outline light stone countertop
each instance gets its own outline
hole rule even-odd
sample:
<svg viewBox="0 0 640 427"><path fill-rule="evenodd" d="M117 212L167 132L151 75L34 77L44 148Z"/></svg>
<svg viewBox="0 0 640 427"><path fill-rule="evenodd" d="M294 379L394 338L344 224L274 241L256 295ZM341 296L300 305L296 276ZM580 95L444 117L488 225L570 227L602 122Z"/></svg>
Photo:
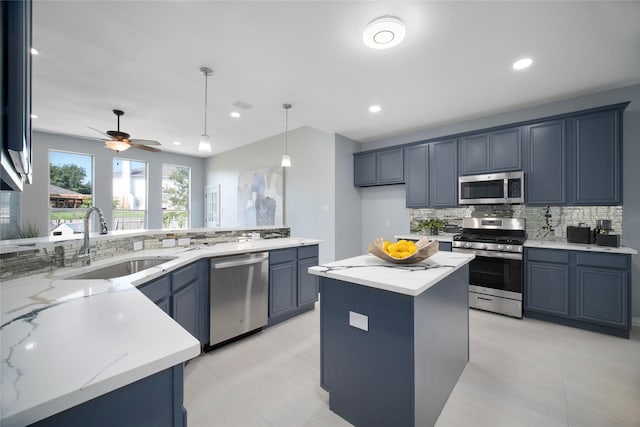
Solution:
<svg viewBox="0 0 640 427"><path fill-rule="evenodd" d="M0 286L1 393L2 397L0 424L4 427L27 425L195 357L201 352L199 342L139 291L135 287L199 259L220 256L317 244L319 239L282 238L235 243L222 243L211 246L181 247L140 251L96 262L87 267L66 268L47 273L3 282ZM66 277L140 256L178 256L176 259L138 273L110 280L62 280Z"/></svg>
<svg viewBox="0 0 640 427"><path fill-rule="evenodd" d="M440 233L437 235L412 234L411 234L412 233L408 234L396 235L393 237L397 239L414 240L418 240L426 236L429 240L436 240L444 242L453 242L453 237L457 233Z"/></svg>
<svg viewBox="0 0 640 427"><path fill-rule="evenodd" d="M569 250L586 251L621 254L628 254L633 255L639 253L636 249L628 247L613 247L599 246L595 244L587 244L571 243L564 241L552 241L530 240L526 240L523 247L532 248L555 249Z"/></svg>
<svg viewBox="0 0 640 427"><path fill-rule="evenodd" d="M316 275L407 295L414 296L419 295L443 279L470 262L476 256L472 254L440 251L427 259L415 264L395 264L381 259L371 254L364 255L346 259L309 268L309 273Z"/></svg>

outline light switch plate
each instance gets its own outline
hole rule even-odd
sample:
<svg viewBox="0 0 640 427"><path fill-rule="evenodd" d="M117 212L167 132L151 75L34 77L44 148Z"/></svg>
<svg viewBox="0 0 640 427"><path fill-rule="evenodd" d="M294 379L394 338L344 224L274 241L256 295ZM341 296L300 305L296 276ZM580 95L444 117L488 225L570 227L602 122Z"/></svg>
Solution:
<svg viewBox="0 0 640 427"><path fill-rule="evenodd" d="M190 245L190 238L186 237L188 238L179 238L177 243L179 247L180 246L186 246Z"/></svg>
<svg viewBox="0 0 640 427"><path fill-rule="evenodd" d="M368 316L358 313L349 310L349 325L362 330L368 331Z"/></svg>
<svg viewBox="0 0 640 427"><path fill-rule="evenodd" d="M176 240L174 239L163 239L162 242L162 247L165 248L174 247L176 244Z"/></svg>
<svg viewBox="0 0 640 427"><path fill-rule="evenodd" d="M144 249L143 248L143 241L135 241L133 244L133 250L135 251Z"/></svg>

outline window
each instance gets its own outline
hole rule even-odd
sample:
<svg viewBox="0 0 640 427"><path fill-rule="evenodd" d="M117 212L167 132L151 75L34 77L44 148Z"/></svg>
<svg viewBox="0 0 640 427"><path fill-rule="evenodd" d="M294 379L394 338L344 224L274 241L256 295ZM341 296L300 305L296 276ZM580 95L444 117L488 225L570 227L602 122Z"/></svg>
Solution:
<svg viewBox="0 0 640 427"><path fill-rule="evenodd" d="M83 220L86 209L93 205L93 156L84 154L73 153L49 150L49 209L50 227L49 232L53 235L58 235L78 233L83 233Z"/></svg>
<svg viewBox="0 0 640 427"><path fill-rule="evenodd" d="M112 230L138 229L144 229L146 225L147 189L147 164L144 162L115 158L113 162L113 219Z"/></svg>
<svg viewBox="0 0 640 427"><path fill-rule="evenodd" d="M189 227L190 221L189 209L190 193L190 168L166 164L162 165L162 198L163 220L163 228L168 229L185 229Z"/></svg>

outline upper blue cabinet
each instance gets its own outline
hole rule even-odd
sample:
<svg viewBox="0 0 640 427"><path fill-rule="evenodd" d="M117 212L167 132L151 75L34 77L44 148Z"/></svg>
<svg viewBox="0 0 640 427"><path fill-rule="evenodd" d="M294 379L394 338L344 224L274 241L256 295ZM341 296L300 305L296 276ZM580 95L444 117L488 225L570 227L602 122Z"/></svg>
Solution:
<svg viewBox="0 0 640 427"><path fill-rule="evenodd" d="M361 153L354 153L354 186L360 187L395 184L401 184L405 182L404 177L404 150L400 148L386 149Z"/></svg>
<svg viewBox="0 0 640 427"><path fill-rule="evenodd" d="M460 175L486 174L487 173L521 170L522 166L521 135L521 127L515 127L495 131L471 135L460 138L459 149L459 161Z"/></svg>
<svg viewBox="0 0 640 427"><path fill-rule="evenodd" d="M430 208L457 207L457 139L448 139L411 146L405 148L406 166L406 207L411 208Z"/></svg>

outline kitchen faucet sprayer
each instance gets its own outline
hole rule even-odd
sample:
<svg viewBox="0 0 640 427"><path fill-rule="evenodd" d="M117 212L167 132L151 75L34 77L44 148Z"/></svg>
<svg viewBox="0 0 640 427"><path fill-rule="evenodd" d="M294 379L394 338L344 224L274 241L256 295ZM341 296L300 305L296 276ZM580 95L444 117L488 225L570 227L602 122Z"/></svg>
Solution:
<svg viewBox="0 0 640 427"><path fill-rule="evenodd" d="M102 235L107 234L108 231L105 219L102 210L96 206L93 206L86 211L84 218L84 240L83 245L77 258L82 261L82 265L90 265L90 245L89 224L89 220L92 212L97 212L99 217L100 225L100 234Z"/></svg>

